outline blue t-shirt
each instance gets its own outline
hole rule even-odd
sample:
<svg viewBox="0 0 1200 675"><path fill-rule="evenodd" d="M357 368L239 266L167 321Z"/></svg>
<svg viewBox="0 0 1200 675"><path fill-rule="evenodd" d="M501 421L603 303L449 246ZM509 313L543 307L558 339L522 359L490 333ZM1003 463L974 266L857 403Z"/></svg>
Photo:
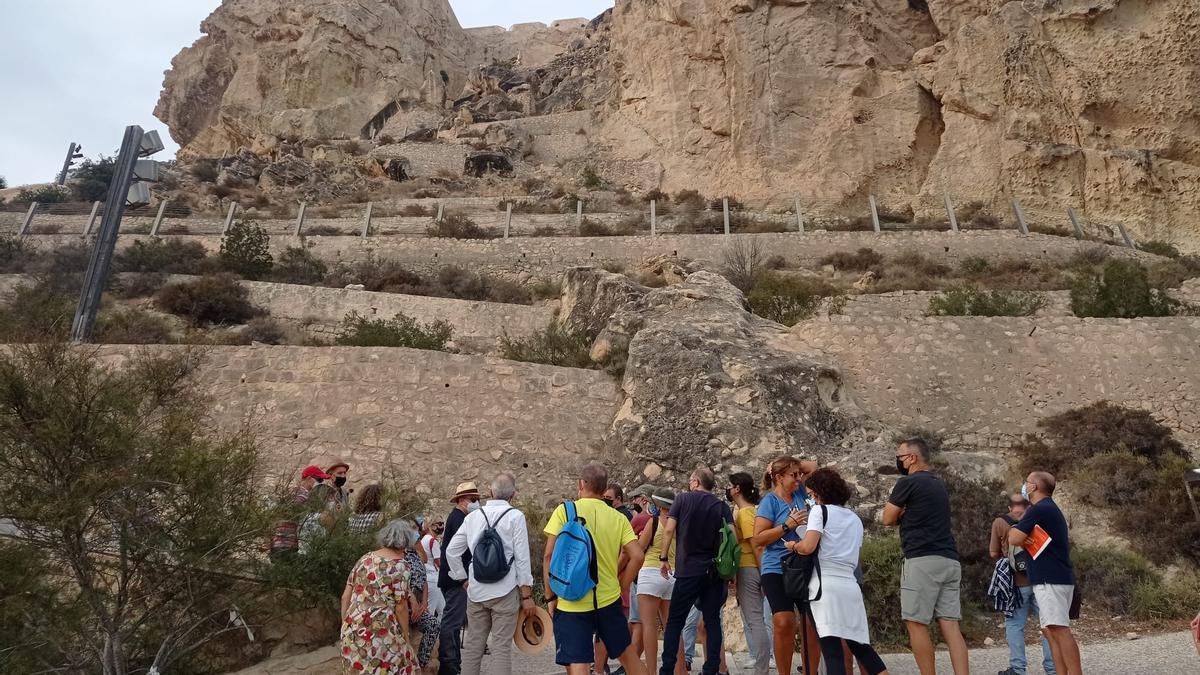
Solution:
<svg viewBox="0 0 1200 675"><path fill-rule="evenodd" d="M782 525L788 520L792 506L802 509L808 508L805 502L807 495L806 489L802 486L793 493L791 504L780 498L772 490L760 501L755 517L769 519L775 528ZM782 558L789 553L785 547L785 541L800 541L805 531L803 524L798 530L790 530L781 538L764 549L761 564L761 574L782 574Z"/></svg>
<svg viewBox="0 0 1200 675"><path fill-rule="evenodd" d="M1043 552L1029 564L1028 575L1031 584L1075 585L1076 581L1071 561L1068 528L1065 518L1057 504L1050 498L1045 498L1027 508L1023 517L1014 527L1028 535L1039 525L1052 540Z"/></svg>

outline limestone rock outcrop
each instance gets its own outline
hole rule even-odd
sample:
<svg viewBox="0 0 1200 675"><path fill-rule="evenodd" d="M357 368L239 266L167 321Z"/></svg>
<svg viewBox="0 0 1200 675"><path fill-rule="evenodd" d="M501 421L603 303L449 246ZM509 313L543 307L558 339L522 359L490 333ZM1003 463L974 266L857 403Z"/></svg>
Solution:
<svg viewBox="0 0 1200 675"><path fill-rule="evenodd" d="M359 0L353 3L330 0L226 0L202 24L203 37L173 59L155 114L169 126L173 138L182 146L181 158L214 156L243 147L258 151L272 149L279 138L327 139L368 137L391 116L410 108L425 106L441 108L452 93L461 91L467 70L468 40L446 0Z"/></svg>
<svg viewBox="0 0 1200 675"><path fill-rule="evenodd" d="M838 369L831 364L772 346L770 337L787 331L746 311L744 295L721 276L706 271L693 272L680 284L653 290L632 284L624 277L593 268L575 268L564 279L564 297L576 298L570 305L564 301L562 316L586 317L589 324L621 298L633 296L614 311L595 343L611 345L611 353L627 351L622 385L626 399L612 426L613 444L656 476L679 477L700 463L724 472L759 466L782 453L829 456L851 434L860 429L858 409L845 389Z"/></svg>

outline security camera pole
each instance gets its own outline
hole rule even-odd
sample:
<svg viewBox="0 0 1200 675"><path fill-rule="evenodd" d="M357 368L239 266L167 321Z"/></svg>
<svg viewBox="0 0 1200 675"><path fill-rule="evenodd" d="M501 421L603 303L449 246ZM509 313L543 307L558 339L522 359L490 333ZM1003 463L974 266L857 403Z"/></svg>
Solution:
<svg viewBox="0 0 1200 675"><path fill-rule="evenodd" d="M164 149L157 132L146 133L137 125L127 127L115 165L105 203L104 213L85 277L78 307L74 319L71 334L71 342L82 343L91 339L103 289L107 282L121 220L123 216L139 157L150 155Z"/></svg>
<svg viewBox="0 0 1200 675"><path fill-rule="evenodd" d="M65 185L69 171L75 160L83 157L81 152L82 146L73 142L70 145L63 167L56 182L60 186Z"/></svg>

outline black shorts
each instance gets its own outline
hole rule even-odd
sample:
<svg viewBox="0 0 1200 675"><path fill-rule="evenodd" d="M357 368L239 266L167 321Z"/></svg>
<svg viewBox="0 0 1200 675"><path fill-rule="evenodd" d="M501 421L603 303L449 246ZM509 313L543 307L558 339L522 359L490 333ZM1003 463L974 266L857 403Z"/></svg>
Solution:
<svg viewBox="0 0 1200 675"><path fill-rule="evenodd" d="M766 573L761 575L761 588L771 610L772 614L803 610L804 608L791 599L785 592L782 573Z"/></svg>

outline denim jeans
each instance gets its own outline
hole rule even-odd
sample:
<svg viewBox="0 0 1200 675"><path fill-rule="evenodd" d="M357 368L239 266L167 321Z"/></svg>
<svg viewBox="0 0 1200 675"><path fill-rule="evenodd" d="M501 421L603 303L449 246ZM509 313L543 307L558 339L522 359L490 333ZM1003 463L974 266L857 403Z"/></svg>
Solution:
<svg viewBox="0 0 1200 675"><path fill-rule="evenodd" d="M1010 651L1009 668L1019 675L1025 675L1027 662L1026 657L1025 628L1031 609L1036 617L1037 611L1037 605L1031 586L1016 588L1020 593L1022 605L1014 611L1012 616L1005 619L1005 632ZM1055 675L1056 672L1048 642L1043 635L1041 642L1043 657L1043 669L1047 675Z"/></svg>

